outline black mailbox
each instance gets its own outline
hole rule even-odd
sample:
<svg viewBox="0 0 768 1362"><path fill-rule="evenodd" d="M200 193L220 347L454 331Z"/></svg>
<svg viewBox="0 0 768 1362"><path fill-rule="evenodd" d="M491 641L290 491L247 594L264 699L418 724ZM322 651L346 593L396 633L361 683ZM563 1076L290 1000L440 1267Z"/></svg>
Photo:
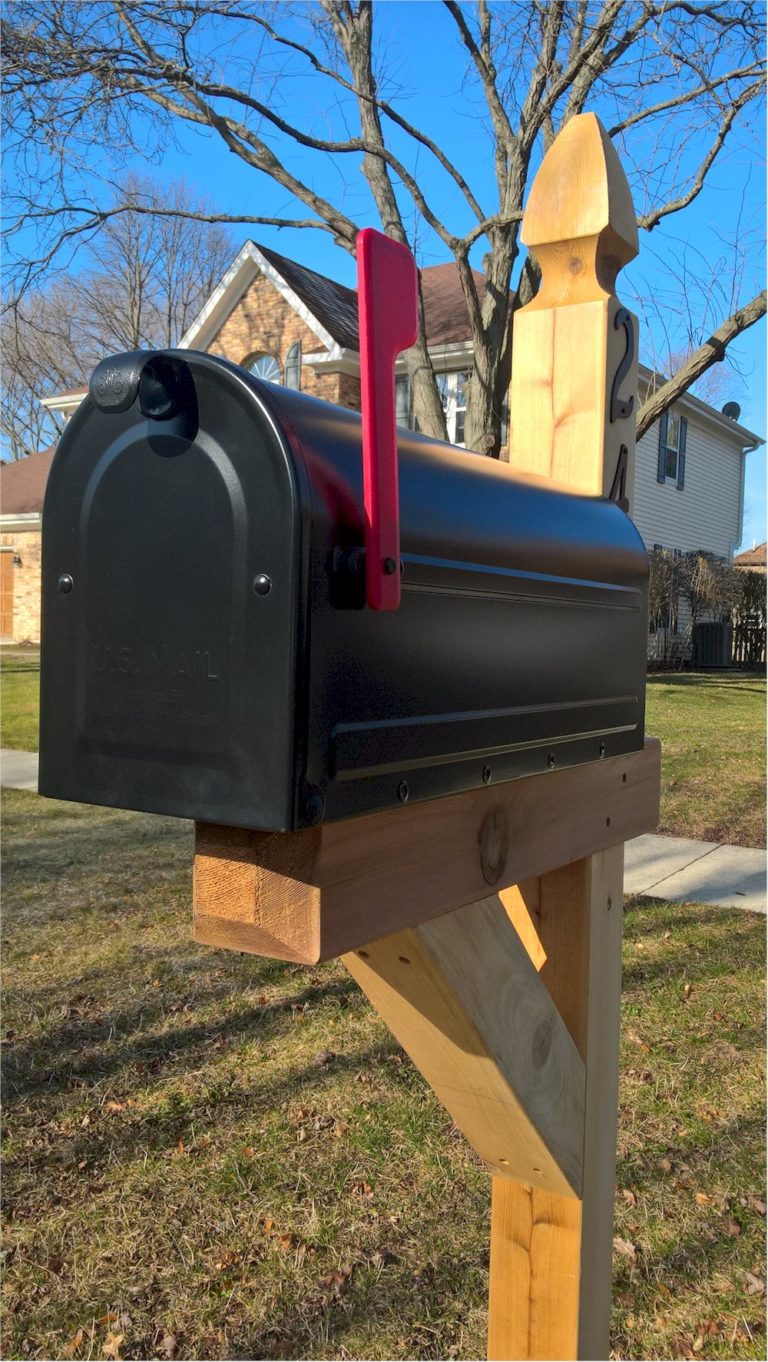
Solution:
<svg viewBox="0 0 768 1362"><path fill-rule="evenodd" d="M288 830L637 750L643 745L648 563L640 537L626 514L609 500L574 495L492 461L403 430L398 433L401 533L401 606L381 613L365 605L360 415L269 384L216 357L187 350L124 355L98 365L87 396L63 435L52 466L44 508L40 792L49 796L263 829Z"/></svg>

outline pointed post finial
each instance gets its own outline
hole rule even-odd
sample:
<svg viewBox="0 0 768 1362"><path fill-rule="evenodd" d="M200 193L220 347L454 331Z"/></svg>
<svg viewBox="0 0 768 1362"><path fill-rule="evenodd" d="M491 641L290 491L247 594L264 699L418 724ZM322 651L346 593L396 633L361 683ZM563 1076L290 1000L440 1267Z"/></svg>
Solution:
<svg viewBox="0 0 768 1362"><path fill-rule="evenodd" d="M575 115L558 135L544 158L532 187L524 215L521 235L542 269L542 286L532 306L547 307L559 301L586 301L613 293L618 272L638 254L638 234L630 187L616 151L603 125L594 113Z"/></svg>
<svg viewBox="0 0 768 1362"><path fill-rule="evenodd" d="M630 188L618 155L599 119L590 112L573 117L557 136L545 156L531 188L522 224L522 236L541 269L541 286L532 301L515 314L510 411L510 463L519 469L547 476L580 492L610 496L627 510L632 505L637 394L637 320L617 298L615 289L618 272L638 254L638 232Z"/></svg>

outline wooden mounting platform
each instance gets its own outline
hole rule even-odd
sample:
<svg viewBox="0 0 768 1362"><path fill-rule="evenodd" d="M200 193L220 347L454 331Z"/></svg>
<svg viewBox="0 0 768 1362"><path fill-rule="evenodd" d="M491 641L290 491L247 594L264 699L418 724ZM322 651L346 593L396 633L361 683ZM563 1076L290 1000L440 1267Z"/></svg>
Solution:
<svg viewBox="0 0 768 1362"><path fill-rule="evenodd" d="M350 952L379 938L487 897L490 891L506 888L654 829L658 822L660 744L648 738L642 751L381 813L294 833L269 833L197 823L194 873L194 940L204 944L309 964Z"/></svg>

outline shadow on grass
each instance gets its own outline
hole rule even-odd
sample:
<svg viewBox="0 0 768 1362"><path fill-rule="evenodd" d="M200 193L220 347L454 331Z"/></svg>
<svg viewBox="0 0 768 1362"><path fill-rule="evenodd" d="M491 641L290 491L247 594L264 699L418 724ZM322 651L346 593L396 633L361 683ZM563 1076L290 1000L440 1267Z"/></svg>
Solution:
<svg viewBox="0 0 768 1362"><path fill-rule="evenodd" d="M389 1046L374 1045L346 1054L338 1054L320 1066L314 1061L251 1084L237 1086L233 1077L210 1072L199 1087L190 1084L181 1103L174 1102L179 1090L175 1090L170 1103L159 1112L128 1114L118 1122L106 1117L103 1124L76 1131L57 1147L19 1151L18 1155L4 1155L5 1188L11 1190L15 1173L44 1179L53 1162L74 1168L85 1159L93 1174L110 1166L117 1160L124 1167L137 1155L171 1154L179 1137L188 1138L191 1129L205 1114L218 1125L242 1117L256 1119L266 1111L275 1111L285 1100L314 1101L343 1076L348 1078L367 1067L385 1062L400 1049L393 1040ZM265 1176L259 1162L250 1163L238 1172L237 1182L258 1183ZM152 1073L152 1080L165 1076L188 1080L199 1071L191 1066L180 1072ZM410 1090L413 1076L405 1069L402 1084ZM400 1074L387 1074L396 1083ZM279 1035L279 1027L272 1031L273 1038Z"/></svg>
<svg viewBox="0 0 768 1362"><path fill-rule="evenodd" d="M52 1027L40 1041L13 1043L3 1062L6 1107L32 1094L50 1095L70 1088L73 1076L80 1085L97 1084L138 1063L151 1070L156 1078L165 1067L176 1077L184 1077L179 1058L189 1054L198 1069L201 1049L216 1041L272 1041L291 1025L294 1012L308 1003L316 1005L331 998L347 997L354 985L344 978L322 986L312 985L264 1004L236 1010L230 1016L217 1016L209 1022L172 1027L154 1035L145 1033L167 1015L166 1007L145 994L138 996L130 1009L100 1011L97 1021L67 1022ZM194 988L194 1007L198 1011L210 1003L232 996L232 980L223 987ZM11 1005L16 1001L9 991L6 1004ZM55 997L54 988L45 991Z"/></svg>
<svg viewBox="0 0 768 1362"><path fill-rule="evenodd" d="M703 689L709 690L718 689L731 693L738 692L749 692L764 697L766 685L752 684L764 680L762 673L756 672L718 674L661 672L649 674L646 679L648 687L660 686Z"/></svg>

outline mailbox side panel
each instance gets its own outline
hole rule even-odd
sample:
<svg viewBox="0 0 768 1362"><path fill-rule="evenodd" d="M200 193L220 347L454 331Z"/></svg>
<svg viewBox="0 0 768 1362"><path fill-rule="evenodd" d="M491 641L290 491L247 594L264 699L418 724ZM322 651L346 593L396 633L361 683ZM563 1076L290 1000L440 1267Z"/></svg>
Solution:
<svg viewBox="0 0 768 1362"><path fill-rule="evenodd" d="M300 517L294 474L287 452L245 375L206 357L185 354L193 410L174 420L145 420L136 404L124 412L104 412L88 397L63 436L52 467L44 509L40 791L48 796L256 827L283 829L292 826L295 767L294 716L301 561Z"/></svg>
<svg viewBox="0 0 768 1362"><path fill-rule="evenodd" d="M540 478L517 475L509 467L400 430L399 459L403 601L396 612L375 612L364 605L360 552L363 531L358 417L279 390L274 399L301 437L313 497L308 701L307 780L323 794L325 818L341 818L638 750L644 739L648 564L642 541L628 517L613 503L567 492Z"/></svg>

